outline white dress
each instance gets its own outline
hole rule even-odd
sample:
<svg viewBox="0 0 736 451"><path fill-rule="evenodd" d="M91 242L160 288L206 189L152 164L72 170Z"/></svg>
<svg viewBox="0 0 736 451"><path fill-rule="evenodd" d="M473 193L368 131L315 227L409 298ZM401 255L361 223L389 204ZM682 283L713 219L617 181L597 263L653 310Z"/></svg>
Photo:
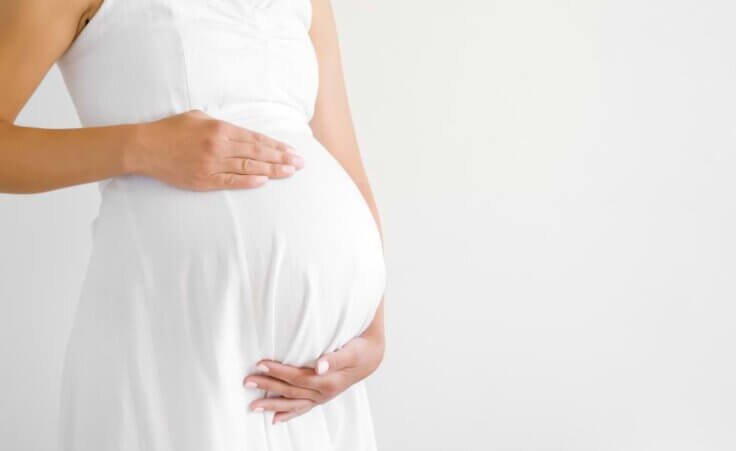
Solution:
<svg viewBox="0 0 736 451"><path fill-rule="evenodd" d="M369 325L384 293L386 274L379 232L368 206L349 174L314 137L309 126L318 87L317 60L308 34L312 13L310 0L106 0L58 63L83 127L150 121L196 108L216 117L271 136L292 145L305 159L305 167L289 178L270 180L259 188L197 192L177 188L153 178L135 174L100 180L101 205L90 229L93 246L63 364L59 448L64 451L358 451L376 450L371 414L364 382L354 385L333 400L287 422L271 425L272 413L253 412L247 407L254 398L273 395L241 386L244 376L253 372L259 359L270 358L294 365L313 366L316 358L345 344Z"/></svg>

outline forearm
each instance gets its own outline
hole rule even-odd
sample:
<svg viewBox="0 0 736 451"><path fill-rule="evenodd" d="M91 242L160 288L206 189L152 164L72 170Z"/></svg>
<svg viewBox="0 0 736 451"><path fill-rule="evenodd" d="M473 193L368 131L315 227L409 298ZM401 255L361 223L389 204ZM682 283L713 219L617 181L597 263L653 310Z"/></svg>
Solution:
<svg viewBox="0 0 736 451"><path fill-rule="evenodd" d="M361 157L352 120L342 66L340 51L333 11L329 0L313 0L313 18L310 33L318 59L320 84L314 112L310 124L315 136L345 169L358 187L370 209L376 223L383 244L382 226L378 210ZM373 320L363 335L375 337L383 344L384 325L383 320L384 300L383 296Z"/></svg>
<svg viewBox="0 0 736 451"><path fill-rule="evenodd" d="M30 193L43 192L69 186L87 183L129 173L131 166L129 161L132 148L135 142L136 124L128 124L94 127L62 129L53 129L18 126L5 121L0 121L0 192L15 193Z"/></svg>

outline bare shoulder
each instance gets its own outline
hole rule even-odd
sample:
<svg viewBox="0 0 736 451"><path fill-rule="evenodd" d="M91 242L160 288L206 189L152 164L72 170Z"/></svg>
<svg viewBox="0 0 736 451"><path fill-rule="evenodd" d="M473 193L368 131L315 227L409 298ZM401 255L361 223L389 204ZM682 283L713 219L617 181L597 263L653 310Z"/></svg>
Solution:
<svg viewBox="0 0 736 451"><path fill-rule="evenodd" d="M71 44L84 27L87 20L97 11L103 0L0 0L0 120L13 121L23 106L50 68Z"/></svg>
<svg viewBox="0 0 736 451"><path fill-rule="evenodd" d="M41 18L59 14L67 17L70 15L80 18L85 14L95 11L103 0L3 0L0 4L0 18L4 23L28 17L36 17Z"/></svg>

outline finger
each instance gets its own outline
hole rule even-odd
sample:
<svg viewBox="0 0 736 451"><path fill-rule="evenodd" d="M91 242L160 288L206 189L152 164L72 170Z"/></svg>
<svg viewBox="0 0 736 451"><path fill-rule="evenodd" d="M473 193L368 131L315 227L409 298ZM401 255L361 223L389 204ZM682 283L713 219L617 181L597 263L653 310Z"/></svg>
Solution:
<svg viewBox="0 0 736 451"><path fill-rule="evenodd" d="M211 189L224 188L254 188L263 185L268 179L268 177L263 175L246 175L234 173L224 173L217 173L212 175L213 183L215 186Z"/></svg>
<svg viewBox="0 0 736 451"><path fill-rule="evenodd" d="M319 375L323 375L330 371L337 371L354 366L357 360L358 350L360 343L361 337L356 337L339 349L334 351L323 354L317 361L315 367L315 372Z"/></svg>
<svg viewBox="0 0 736 451"><path fill-rule="evenodd" d="M307 408L294 410L289 412L277 412L274 416L272 420L272 424L284 422L299 416L309 411L313 406Z"/></svg>
<svg viewBox="0 0 736 451"><path fill-rule="evenodd" d="M229 140L234 141L257 143L262 143L267 146L283 151L294 150L291 146L286 143L282 142L262 133L247 129L226 121L221 121L226 136Z"/></svg>
<svg viewBox="0 0 736 451"><path fill-rule="evenodd" d="M310 408L316 404L312 401L307 399L292 399L277 397L268 397L264 398L260 398L250 403L250 408L254 411L258 412L262 411L290 412L307 408Z"/></svg>
<svg viewBox="0 0 736 451"><path fill-rule="evenodd" d="M266 162L275 163L288 164L293 161L297 163L298 156L289 152L285 152L258 142L240 142L223 140L219 142L219 154L225 158L231 157L242 158L251 158Z"/></svg>
<svg viewBox="0 0 736 451"><path fill-rule="evenodd" d="M319 402L323 402L348 387L350 378L339 371L333 371L327 374L321 375L316 375L314 369L310 367L297 367L270 360L265 360L260 362L258 366L263 369L269 369L266 372L269 376L283 381L291 386L299 387L311 390L318 393L317 398L309 398Z"/></svg>
<svg viewBox="0 0 736 451"><path fill-rule="evenodd" d="M286 143L282 142L262 133L257 132L253 132L252 135L254 142L265 144L267 146L286 152L290 151L295 153L295 149Z"/></svg>
<svg viewBox="0 0 736 451"><path fill-rule="evenodd" d="M221 162L221 172L229 172L253 175L264 175L273 178L277 178L286 177L293 174L296 170L294 166L274 163L269 163L253 159L245 158L227 158Z"/></svg>
<svg viewBox="0 0 736 451"><path fill-rule="evenodd" d="M280 395L282 397L294 399L307 399L316 401L321 398L321 394L314 390L289 384L281 380L262 375L249 375L244 382L244 387L250 389L256 388Z"/></svg>
<svg viewBox="0 0 736 451"><path fill-rule="evenodd" d="M304 367L298 367L281 363L276 361L268 360L259 361L259 366L262 365L266 369L269 376L283 381L291 385L317 390L320 385L319 381L312 368Z"/></svg>
<svg viewBox="0 0 736 451"><path fill-rule="evenodd" d="M251 158L257 160L271 163L288 164L300 169L304 164L304 159L295 153L285 152L258 142L239 142L223 141L220 153L226 158Z"/></svg>

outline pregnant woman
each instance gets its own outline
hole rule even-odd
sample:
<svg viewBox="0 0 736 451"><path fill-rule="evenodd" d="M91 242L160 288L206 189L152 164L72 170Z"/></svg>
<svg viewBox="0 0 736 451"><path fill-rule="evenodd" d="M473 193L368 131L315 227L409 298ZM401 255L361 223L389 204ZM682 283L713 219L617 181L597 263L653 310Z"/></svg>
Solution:
<svg viewBox="0 0 736 451"><path fill-rule="evenodd" d="M90 229L93 246L64 359L60 413L60 449L64 451L330 451L376 450L364 379L378 367L383 355L383 297L386 281L380 222L358 149L347 102L334 20L329 0L5 0L0 7L0 190L10 193L33 193L97 181L102 201ZM55 61L61 72L83 126L77 129L42 129L13 124L20 110Z"/></svg>

